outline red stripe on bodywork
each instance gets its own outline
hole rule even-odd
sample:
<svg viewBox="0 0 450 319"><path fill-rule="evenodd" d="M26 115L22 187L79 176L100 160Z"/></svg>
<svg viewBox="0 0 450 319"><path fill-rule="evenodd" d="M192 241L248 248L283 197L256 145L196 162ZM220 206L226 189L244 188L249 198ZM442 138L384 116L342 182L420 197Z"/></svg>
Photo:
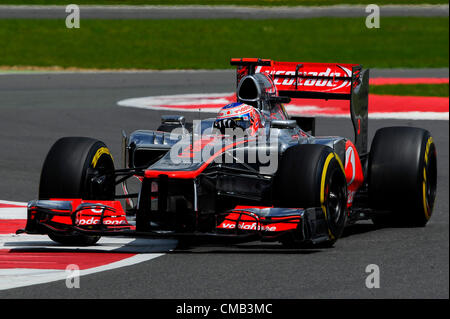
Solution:
<svg viewBox="0 0 450 319"><path fill-rule="evenodd" d="M249 142L249 140L245 140L230 144L222 148L222 149L215 153L196 170L188 171L181 171L159 170L152 170L150 169L145 171L145 178L156 178L160 175L166 175L170 178L191 179L195 178L206 169L209 164L217 157L222 154L229 149L244 143Z"/></svg>
<svg viewBox="0 0 450 319"><path fill-rule="evenodd" d="M345 144L346 149L345 158L345 173L347 182L348 196L347 203L347 207L351 206L353 202L353 197L356 192L363 183L364 179L363 171L359 155L353 143L349 140Z"/></svg>
<svg viewBox="0 0 450 319"><path fill-rule="evenodd" d="M258 209L273 208L273 206L248 206L242 205L238 205L233 208L237 210L240 209L244 210L247 209Z"/></svg>

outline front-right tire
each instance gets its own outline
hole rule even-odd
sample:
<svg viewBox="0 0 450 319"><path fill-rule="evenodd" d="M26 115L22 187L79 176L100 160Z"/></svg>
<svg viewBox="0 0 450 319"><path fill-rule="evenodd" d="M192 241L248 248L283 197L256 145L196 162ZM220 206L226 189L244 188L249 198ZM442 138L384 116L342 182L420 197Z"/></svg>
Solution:
<svg viewBox="0 0 450 319"><path fill-rule="evenodd" d="M375 135L370 150L368 166L368 182L370 207L380 212L372 218L375 225L382 226L403 226L422 227L426 225L432 214L436 195L437 183L437 160L436 147L430 133L425 129L410 127L387 127L378 130Z"/></svg>

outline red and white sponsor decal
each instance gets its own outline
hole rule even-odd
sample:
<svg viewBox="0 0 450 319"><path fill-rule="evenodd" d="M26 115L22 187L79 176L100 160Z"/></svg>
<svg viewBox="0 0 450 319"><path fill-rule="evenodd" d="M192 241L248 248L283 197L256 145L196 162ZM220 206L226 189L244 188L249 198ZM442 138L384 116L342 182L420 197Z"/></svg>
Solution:
<svg viewBox="0 0 450 319"><path fill-rule="evenodd" d="M281 62L273 61L273 66L258 66L255 70L256 73L266 73L270 75L275 75L274 83L279 91L302 91L327 93L346 94L350 94L350 89L352 73L352 67L357 66L353 64L316 63L303 63L298 70L299 77L296 82L296 78L276 78L276 75L288 75L292 76L296 74L298 63L294 62ZM317 77L323 78L308 78L308 76Z"/></svg>
<svg viewBox="0 0 450 319"><path fill-rule="evenodd" d="M363 172L362 167L359 156L356 150L356 148L351 141L348 140L346 143L345 164L345 173L347 181L348 196L347 205L349 208L352 204L354 195L363 182L364 180Z"/></svg>
<svg viewBox="0 0 450 319"><path fill-rule="evenodd" d="M223 119L232 117L236 117L250 112L253 111L253 107L249 105L242 103L239 107L235 107L228 109L223 110L223 109L218 113L217 119Z"/></svg>
<svg viewBox="0 0 450 319"><path fill-rule="evenodd" d="M388 95L379 95L369 94L369 118L380 119L449 120L449 99L445 97L396 96ZM235 93L212 93L208 94L191 94L156 96L126 99L118 102L119 106L142 108L146 109L191 112L200 112L217 113L225 105L236 101ZM349 102L344 100L297 99L293 98L291 102L285 106L288 113L292 115L316 117L350 117L349 110ZM370 80L371 85L394 84L416 84L439 83L448 83L448 79L422 78L413 79L407 78L375 78ZM291 79L278 79L282 81Z"/></svg>
<svg viewBox="0 0 450 319"><path fill-rule="evenodd" d="M283 217L271 217L270 223L265 222L264 217L257 216L250 211L246 212L248 213L243 214L239 212L232 212L226 215L225 219L218 225L215 227L219 229L230 230L236 229L237 226L239 230L257 231L276 232L292 230L296 229L300 220L300 216L296 217L295 216ZM240 207L245 207L243 206L238 206L235 208L240 210L246 208L237 208ZM297 221L293 220L295 217ZM259 208L254 206L253 208ZM287 219L290 222L286 222ZM260 207L263 208L268 208L266 207Z"/></svg>
<svg viewBox="0 0 450 319"><path fill-rule="evenodd" d="M272 225L262 225L255 222L241 222L238 224L238 228L244 230L252 230L269 231L273 232L277 231L277 227ZM235 229L236 227L236 223L230 222L224 222L218 226L217 227L217 228L226 229Z"/></svg>
<svg viewBox="0 0 450 319"><path fill-rule="evenodd" d="M423 84L448 84L450 79L446 78L400 78L396 77L398 78L374 78L370 79L370 85L402 85Z"/></svg>
<svg viewBox="0 0 450 319"><path fill-rule="evenodd" d="M125 213L120 202L121 201L93 201L77 199L51 199L57 201L65 201L70 202L73 210L77 209L81 204L104 205L111 208L104 211L100 206L87 207L78 211L75 216L75 226L91 226L100 224L102 217L103 219L103 225L108 226L121 226L131 228L127 221ZM73 223L71 216L73 212L62 211L60 215L53 216L49 218L49 221L59 223L59 224L70 225ZM33 206L30 209L30 218L34 218L36 212Z"/></svg>

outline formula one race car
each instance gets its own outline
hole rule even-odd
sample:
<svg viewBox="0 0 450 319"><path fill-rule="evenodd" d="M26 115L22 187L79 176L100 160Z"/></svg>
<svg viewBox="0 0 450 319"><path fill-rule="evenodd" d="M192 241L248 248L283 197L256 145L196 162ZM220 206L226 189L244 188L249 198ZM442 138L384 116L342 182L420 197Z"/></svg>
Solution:
<svg viewBox="0 0 450 319"><path fill-rule="evenodd" d="M32 234L48 234L54 241L67 245L92 245L102 236L121 236L159 238L177 238L182 242L196 240L242 242L256 240L280 242L291 247L318 245L332 246L341 235L346 226L362 219L372 219L376 225L397 224L423 227L431 217L436 193L437 170L435 145L429 131L411 127L386 127L377 131L368 153L368 95L369 71L356 64L275 62L269 59L231 59L231 64L237 66L237 101L222 108L217 117L186 124L183 116L163 116L161 126L155 130L138 130L129 135L123 134L123 168L116 169L109 148L99 140L83 137L67 137L59 139L51 148L44 162L39 187L39 199L29 202L26 229L16 231ZM354 139L332 136L315 136L315 118L289 117L282 104L290 102L291 98L348 99L351 119L354 129ZM138 179L139 192L129 192L129 178Z"/></svg>

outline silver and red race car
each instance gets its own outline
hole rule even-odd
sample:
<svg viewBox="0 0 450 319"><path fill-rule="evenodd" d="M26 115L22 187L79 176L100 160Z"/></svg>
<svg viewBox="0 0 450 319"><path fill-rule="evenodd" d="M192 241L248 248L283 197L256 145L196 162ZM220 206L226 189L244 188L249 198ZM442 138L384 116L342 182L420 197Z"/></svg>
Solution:
<svg viewBox="0 0 450 319"><path fill-rule="evenodd" d="M39 187L39 200L29 201L27 226L16 233L46 234L55 241L67 245L92 245L102 236L121 236L159 238L178 238L180 242L213 241L241 242L256 240L280 242L289 247L304 247L314 245L332 246L341 235L346 226L362 219L371 219L378 225L394 224L423 227L431 217L436 193L437 170L435 145L429 132L421 128L407 127L388 127L377 130L368 152L368 107L369 71L356 64L279 62L270 59L231 59L231 64L237 66L236 102L223 108L217 117L186 123L183 116L163 116L161 125L155 130L138 130L123 138L123 166L116 168L109 149L102 141L85 137L65 137L58 140L51 148L44 162ZM290 117L283 106L292 98L337 99L349 101L349 110L354 130L354 139L335 136L315 136L315 119L308 117ZM129 191L130 178L139 182L138 192Z"/></svg>

